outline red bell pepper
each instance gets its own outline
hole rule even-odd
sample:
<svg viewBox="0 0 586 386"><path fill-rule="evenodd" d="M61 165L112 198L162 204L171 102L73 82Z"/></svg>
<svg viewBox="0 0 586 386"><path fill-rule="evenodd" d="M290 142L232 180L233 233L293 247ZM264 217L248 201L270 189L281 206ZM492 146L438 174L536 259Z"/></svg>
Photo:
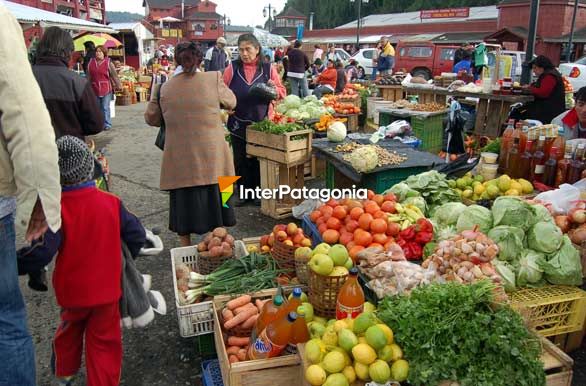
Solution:
<svg viewBox="0 0 586 386"><path fill-rule="evenodd" d="M421 218L417 220L416 232L425 232L432 233L433 231L433 226L430 221L424 218Z"/></svg>
<svg viewBox="0 0 586 386"><path fill-rule="evenodd" d="M399 237L407 241L413 240L415 238L416 234L415 226L411 226L400 232Z"/></svg>
<svg viewBox="0 0 586 386"><path fill-rule="evenodd" d="M419 243L424 245L429 242L432 241L433 237L433 234L429 232L425 232L421 231L422 232L417 233L415 237L415 242Z"/></svg>

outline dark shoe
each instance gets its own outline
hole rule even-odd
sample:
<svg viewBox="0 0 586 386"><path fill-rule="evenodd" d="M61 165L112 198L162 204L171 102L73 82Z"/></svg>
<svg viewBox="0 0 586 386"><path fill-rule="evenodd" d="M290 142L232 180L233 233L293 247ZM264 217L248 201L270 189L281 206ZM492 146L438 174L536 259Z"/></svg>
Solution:
<svg viewBox="0 0 586 386"><path fill-rule="evenodd" d="M28 286L32 289L36 291L43 292L47 292L48 288L46 274L46 269L41 269L43 270L37 272L29 273L29 277Z"/></svg>

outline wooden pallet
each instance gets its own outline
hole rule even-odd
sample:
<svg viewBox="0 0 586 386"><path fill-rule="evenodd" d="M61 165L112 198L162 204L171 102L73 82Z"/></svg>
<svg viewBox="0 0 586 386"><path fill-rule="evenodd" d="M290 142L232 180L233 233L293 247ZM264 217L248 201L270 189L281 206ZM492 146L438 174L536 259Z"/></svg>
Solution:
<svg viewBox="0 0 586 386"><path fill-rule="evenodd" d="M293 166L289 166L283 163L279 163L269 159L259 158L261 183L261 189L278 189L279 185L287 185L294 189L302 189L304 186L304 163ZM277 198L273 199L267 199L261 198L261 213L275 219L283 219L291 216L293 206L297 205L302 201L299 199L294 199L290 197L284 197L281 200Z"/></svg>
<svg viewBox="0 0 586 386"><path fill-rule="evenodd" d="M248 128L246 136L247 140L247 144L246 148L247 154L261 158L271 160L289 166L305 163L309 158L311 153L313 130L301 130L280 135L262 132Z"/></svg>
<svg viewBox="0 0 586 386"><path fill-rule="evenodd" d="M389 86L376 86L378 87L380 96L386 101L396 101L402 99L403 99L404 95L403 88L401 85L391 85Z"/></svg>

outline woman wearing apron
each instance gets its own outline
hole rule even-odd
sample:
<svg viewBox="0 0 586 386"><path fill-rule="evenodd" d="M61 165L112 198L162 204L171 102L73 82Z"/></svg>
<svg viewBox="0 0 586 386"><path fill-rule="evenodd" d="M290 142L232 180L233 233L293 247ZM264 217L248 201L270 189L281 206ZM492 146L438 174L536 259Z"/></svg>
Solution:
<svg viewBox="0 0 586 386"><path fill-rule="evenodd" d="M234 61L226 69L224 73L224 82L237 97L237 106L228 121L228 128L231 134L231 139L236 175L241 176L239 183L245 188L253 189L260 186L260 171L258 159L246 156L246 126L272 116L273 109L270 101L248 94L253 85L264 83L276 87L278 99L286 97L286 91L280 80L277 70L268 63L263 63L260 53L261 45L253 34L244 34L239 37L238 41L239 59ZM242 206L245 202L237 199L236 206Z"/></svg>

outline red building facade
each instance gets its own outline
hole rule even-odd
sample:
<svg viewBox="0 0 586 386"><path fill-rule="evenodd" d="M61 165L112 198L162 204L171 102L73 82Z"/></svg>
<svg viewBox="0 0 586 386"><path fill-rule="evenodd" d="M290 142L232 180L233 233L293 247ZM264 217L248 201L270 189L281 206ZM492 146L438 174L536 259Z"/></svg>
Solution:
<svg viewBox="0 0 586 386"><path fill-rule="evenodd" d="M13 2L28 6L77 18L91 21L103 24L107 24L106 15L105 0L10 0Z"/></svg>

